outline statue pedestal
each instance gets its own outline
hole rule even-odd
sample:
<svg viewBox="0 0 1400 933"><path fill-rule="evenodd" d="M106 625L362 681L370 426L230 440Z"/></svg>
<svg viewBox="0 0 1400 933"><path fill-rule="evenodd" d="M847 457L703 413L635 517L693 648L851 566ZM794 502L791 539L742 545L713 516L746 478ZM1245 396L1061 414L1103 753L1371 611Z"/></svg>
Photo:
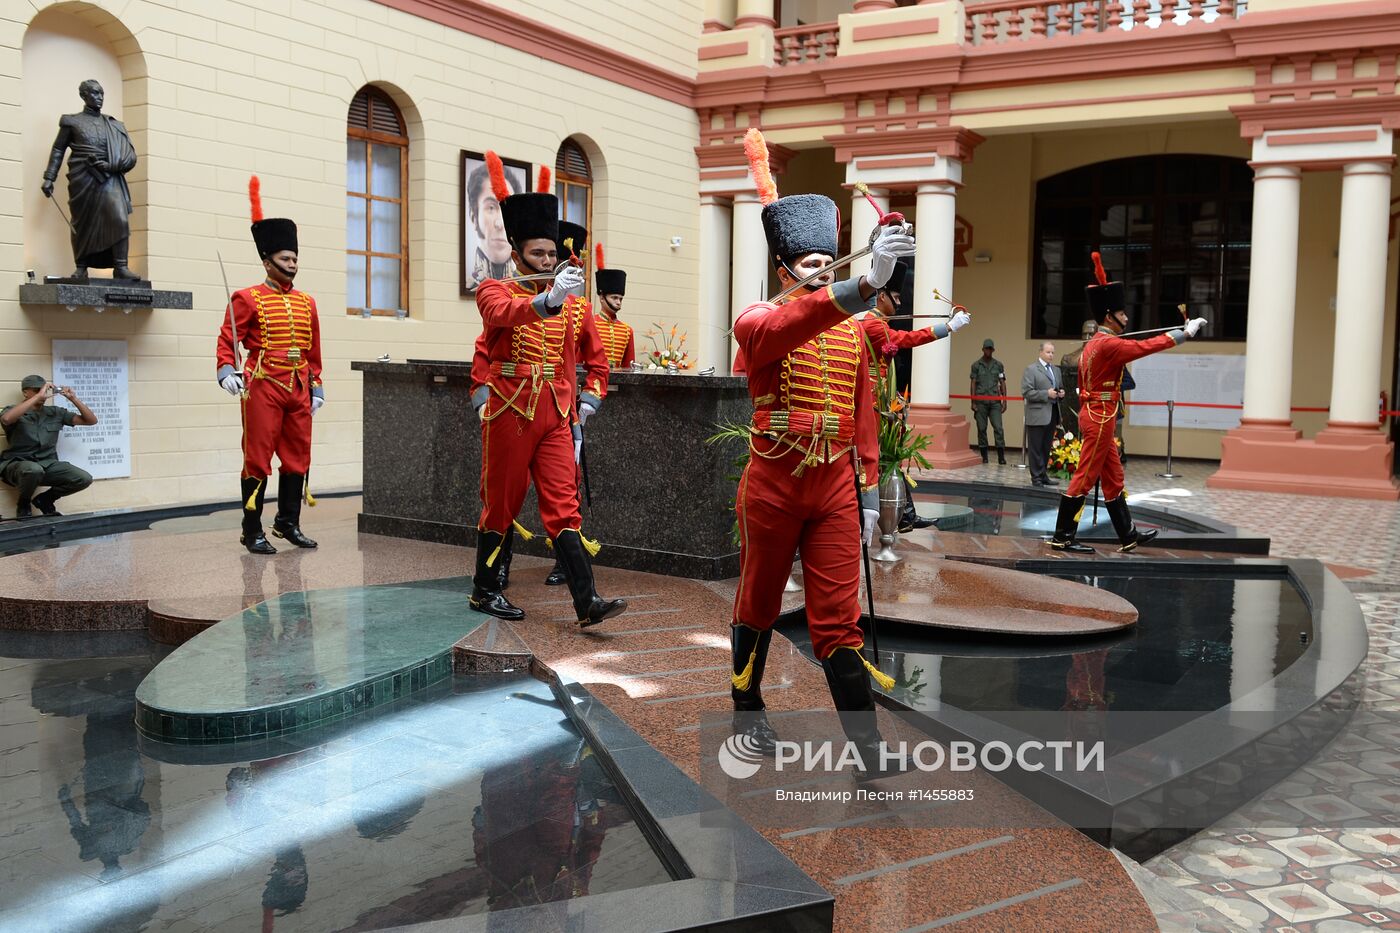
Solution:
<svg viewBox="0 0 1400 933"><path fill-rule="evenodd" d="M19 289L19 300L22 305L67 306L71 311L81 307L101 311L107 308L119 308L127 312L136 308L156 308L190 310L193 306L193 292L154 289L148 280L120 280L92 278L86 280L46 278L45 284L22 284Z"/></svg>

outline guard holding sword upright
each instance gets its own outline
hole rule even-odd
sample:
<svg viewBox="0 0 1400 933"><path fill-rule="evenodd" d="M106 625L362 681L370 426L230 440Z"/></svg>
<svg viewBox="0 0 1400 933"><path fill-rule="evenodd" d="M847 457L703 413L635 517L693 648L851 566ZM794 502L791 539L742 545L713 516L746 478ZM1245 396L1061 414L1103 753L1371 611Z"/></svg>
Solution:
<svg viewBox="0 0 1400 933"><path fill-rule="evenodd" d="M755 410L750 428L751 457L737 487L736 510L740 533L740 580L731 624L733 728L755 749L772 755L777 738L765 716L760 684L793 553L801 552L808 631L848 737L857 745L867 769L878 762L879 733L875 726L869 663L863 658L859 595L862 539L868 543L878 519L878 441L865 336L852 315L872 309L877 291L889 282L898 257L914 254L914 239L899 215L885 215L872 242L870 273L835 283L838 211L831 199L810 193L779 198L769 170L766 144L757 129L749 129L744 143L763 209L761 216L769 253L787 297L748 306L737 316L733 332L739 349L734 370L746 372ZM797 284L815 272L820 275L806 285ZM893 683L876 671L883 686Z"/></svg>
<svg viewBox="0 0 1400 933"><path fill-rule="evenodd" d="M280 465L277 512L272 533L298 547L315 548L317 543L303 534L299 526L302 501L315 505L306 482L311 453L312 417L324 402L319 321L313 297L292 287L298 268L297 225L288 218L263 218L258 177L251 177L249 187L253 237L267 276L264 282L232 293L218 338L216 358L218 384L241 401L243 424L241 490L243 510L241 543L252 553L269 555L277 552L264 535L261 515L274 452ZM239 344L247 353L240 362Z"/></svg>

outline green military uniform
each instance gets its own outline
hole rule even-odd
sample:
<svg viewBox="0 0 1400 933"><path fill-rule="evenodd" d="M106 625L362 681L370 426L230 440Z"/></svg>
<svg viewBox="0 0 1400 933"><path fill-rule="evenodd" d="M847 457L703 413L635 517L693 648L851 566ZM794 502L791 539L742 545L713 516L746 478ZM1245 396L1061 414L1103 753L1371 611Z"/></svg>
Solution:
<svg viewBox="0 0 1400 933"><path fill-rule="evenodd" d="M73 425L79 414L69 409L46 405L29 410L12 424L3 425L10 446L0 454L0 480L19 489L19 502L27 505L38 485L50 486L47 502L80 491L91 484L93 478L87 471L57 458L56 445L62 428ZM1 416L14 405L0 411Z"/></svg>
<svg viewBox="0 0 1400 933"><path fill-rule="evenodd" d="M1000 455L1004 449L1005 443L1000 401L973 401L973 411L977 427L978 445L982 452L983 462L987 461L988 440L987 435L987 424L990 419L994 432L995 443ZM1004 364L994 358L988 360L980 357L971 365L972 394L978 396L1001 396L1005 380ZM984 348L994 348L991 341L984 341Z"/></svg>

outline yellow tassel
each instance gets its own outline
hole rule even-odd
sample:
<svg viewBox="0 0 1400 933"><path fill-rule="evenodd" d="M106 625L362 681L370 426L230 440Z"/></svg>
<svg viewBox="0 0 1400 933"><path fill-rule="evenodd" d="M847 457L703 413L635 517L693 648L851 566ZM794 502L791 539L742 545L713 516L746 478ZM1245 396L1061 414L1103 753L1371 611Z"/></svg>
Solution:
<svg viewBox="0 0 1400 933"><path fill-rule="evenodd" d="M747 691L750 689L757 650L757 642L749 657L746 665L740 673L736 674L731 674L731 682L734 688L743 691Z"/></svg>
<svg viewBox="0 0 1400 933"><path fill-rule="evenodd" d="M263 480L259 480L257 484L250 494L244 505L245 511L252 511L256 509L256 504L257 494L263 484Z"/></svg>
<svg viewBox="0 0 1400 933"><path fill-rule="evenodd" d="M1081 503L1081 505L1074 517L1076 524L1080 521L1084 511L1085 507L1085 503Z"/></svg>
<svg viewBox="0 0 1400 933"><path fill-rule="evenodd" d="M517 521L513 520L512 524L516 531L523 541L527 542L533 539L534 534L523 526Z"/></svg>
<svg viewBox="0 0 1400 933"><path fill-rule="evenodd" d="M554 546L554 542L552 538L546 536L545 541L547 547L552 550Z"/></svg>
<svg viewBox="0 0 1400 933"><path fill-rule="evenodd" d="M317 501L311 492L309 484L309 472L304 479L304 501L308 507L314 507L317 505Z"/></svg>
<svg viewBox="0 0 1400 933"><path fill-rule="evenodd" d="M496 547L488 558L486 563L488 567L492 567L495 561L499 555L504 542Z"/></svg>
<svg viewBox="0 0 1400 933"><path fill-rule="evenodd" d="M861 651L857 649L851 649L855 650L875 682L882 690L887 691L891 690L896 686L896 681L891 677L885 674L867 660Z"/></svg>
<svg viewBox="0 0 1400 933"><path fill-rule="evenodd" d="M585 536L579 531L579 536L585 548L590 556L596 556L601 549L601 544L595 540L591 540Z"/></svg>

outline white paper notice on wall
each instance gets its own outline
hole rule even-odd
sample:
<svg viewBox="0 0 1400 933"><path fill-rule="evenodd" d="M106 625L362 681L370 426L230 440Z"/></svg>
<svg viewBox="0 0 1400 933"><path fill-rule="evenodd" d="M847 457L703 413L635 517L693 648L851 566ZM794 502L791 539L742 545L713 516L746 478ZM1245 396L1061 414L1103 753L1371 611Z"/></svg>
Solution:
<svg viewBox="0 0 1400 933"><path fill-rule="evenodd" d="M1159 401L1194 402L1237 406L1242 404L1244 380L1245 356L1239 355L1190 354L1166 351L1136 361L1129 366L1137 387L1129 396L1130 401ZM1227 430L1240 426L1241 411L1237 408L1198 408L1177 406L1174 412L1174 428ZM1166 427L1168 416L1167 407L1129 405L1127 422L1133 426Z"/></svg>
<svg viewBox="0 0 1400 933"><path fill-rule="evenodd" d="M87 470L96 480L131 476L131 454L129 412L128 350L125 340L54 340L52 380L56 386L69 386L98 418L98 425L68 427L63 430L58 443L58 456ZM71 409L75 407L56 394L53 403Z"/></svg>

